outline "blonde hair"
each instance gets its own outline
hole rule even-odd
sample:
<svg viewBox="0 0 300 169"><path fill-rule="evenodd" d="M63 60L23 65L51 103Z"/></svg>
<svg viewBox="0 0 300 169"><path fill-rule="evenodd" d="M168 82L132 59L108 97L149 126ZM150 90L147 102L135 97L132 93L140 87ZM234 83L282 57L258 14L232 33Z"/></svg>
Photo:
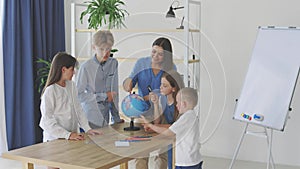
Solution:
<svg viewBox="0 0 300 169"><path fill-rule="evenodd" d="M101 46L100 45L105 43L110 45L113 46L114 42L114 38L111 32L107 30L106 31L102 30L100 30L94 34L93 37L93 45L97 46Z"/></svg>
<svg viewBox="0 0 300 169"><path fill-rule="evenodd" d="M194 89L189 87L184 87L186 88L182 88L178 93L179 96L180 94L181 100L182 101L186 101L188 104L189 105L193 108L197 105L198 101L198 97L197 90Z"/></svg>

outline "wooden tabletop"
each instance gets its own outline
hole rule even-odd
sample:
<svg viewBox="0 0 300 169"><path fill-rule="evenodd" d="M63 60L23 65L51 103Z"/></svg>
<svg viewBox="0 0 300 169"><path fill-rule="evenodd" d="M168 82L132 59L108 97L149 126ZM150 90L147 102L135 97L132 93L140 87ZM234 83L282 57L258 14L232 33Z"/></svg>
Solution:
<svg viewBox="0 0 300 169"><path fill-rule="evenodd" d="M127 123L123 123L110 126L99 129L104 132L104 134L95 136L86 136L86 139L82 141L73 141L61 139L33 145L10 151L2 154L2 157L14 160L22 161L24 165L24 168L33 168L33 164L57 167L64 169L101 169L110 168L124 163L123 167L126 168L128 161L134 158L138 158L147 156L151 152L160 148L165 147L173 142L172 139L163 138L152 133L147 133L142 129L138 131L124 131L123 128L130 125ZM131 136L148 136L153 135L150 141L130 142L130 146L126 147L115 147L115 141L122 140Z"/></svg>

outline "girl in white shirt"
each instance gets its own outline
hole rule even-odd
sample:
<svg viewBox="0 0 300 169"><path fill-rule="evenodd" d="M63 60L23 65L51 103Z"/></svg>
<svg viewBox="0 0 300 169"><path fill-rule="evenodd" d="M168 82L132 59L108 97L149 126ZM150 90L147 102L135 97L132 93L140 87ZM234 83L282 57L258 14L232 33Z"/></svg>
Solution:
<svg viewBox="0 0 300 169"><path fill-rule="evenodd" d="M42 115L40 122L40 126L43 130L43 142L61 138L72 140L84 140L84 135L78 132L80 127L89 134L101 134L101 131L91 129L86 118L79 102L77 98L77 89L72 79L74 73L74 69L77 63L77 60L69 54L63 52L59 52L54 56L46 84L42 94L40 107Z"/></svg>

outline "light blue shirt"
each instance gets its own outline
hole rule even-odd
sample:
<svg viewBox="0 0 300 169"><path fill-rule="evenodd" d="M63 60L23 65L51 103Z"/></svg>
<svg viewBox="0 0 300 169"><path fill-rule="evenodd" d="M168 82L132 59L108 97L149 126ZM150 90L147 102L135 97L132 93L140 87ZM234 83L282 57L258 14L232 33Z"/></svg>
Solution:
<svg viewBox="0 0 300 169"><path fill-rule="evenodd" d="M156 75L153 73L151 65L152 58L150 57L145 57L138 59L129 77L132 79L133 87L138 83L138 93L143 97L147 95L149 95L148 86L151 86L152 90L159 89L160 89L161 82L161 78L164 72L163 70L160 70L158 74ZM176 67L174 64L174 68L176 71Z"/></svg>
<svg viewBox="0 0 300 169"><path fill-rule="evenodd" d="M107 96L106 92L113 91L118 94L118 61L114 58L109 57L105 64L100 63L95 56L93 58L88 60L81 65L76 79L76 83L78 90L78 97L81 104L87 115L88 120L94 124L102 126L103 120L98 104L100 102L107 101ZM114 100L115 105L118 105L118 95Z"/></svg>

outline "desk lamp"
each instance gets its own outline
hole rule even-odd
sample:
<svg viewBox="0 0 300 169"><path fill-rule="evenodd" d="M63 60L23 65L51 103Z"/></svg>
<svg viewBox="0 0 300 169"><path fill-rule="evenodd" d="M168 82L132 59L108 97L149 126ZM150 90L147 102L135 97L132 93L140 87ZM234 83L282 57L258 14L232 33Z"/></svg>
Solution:
<svg viewBox="0 0 300 169"><path fill-rule="evenodd" d="M185 7L183 6L179 6L179 1L174 1L173 2L170 7L169 10L166 15L167 18L175 18L175 14L174 10L181 9ZM173 4L176 2L177 3L177 7L173 7Z"/></svg>

